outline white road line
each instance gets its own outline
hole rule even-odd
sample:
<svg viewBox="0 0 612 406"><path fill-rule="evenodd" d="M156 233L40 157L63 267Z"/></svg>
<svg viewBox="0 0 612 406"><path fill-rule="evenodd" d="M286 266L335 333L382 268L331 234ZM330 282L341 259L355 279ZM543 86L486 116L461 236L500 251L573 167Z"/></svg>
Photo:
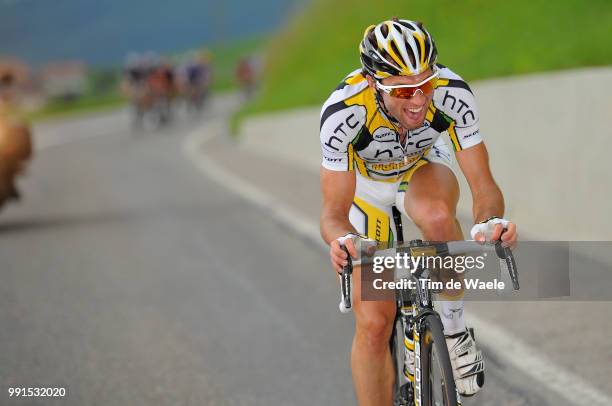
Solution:
<svg viewBox="0 0 612 406"><path fill-rule="evenodd" d="M602 392L566 368L555 364L549 359L523 341L500 328L495 324L469 315L469 326L474 327L479 338L491 347L498 348L503 348L503 351L496 351L496 357L539 382L568 401L571 405L588 405L607 406L612 405L612 397Z"/></svg>
<svg viewBox="0 0 612 406"><path fill-rule="evenodd" d="M491 347L504 349L496 353L497 357L565 399L572 405L608 406L612 404L612 398L570 371L556 364L526 343L490 322L470 315L468 323L477 330L479 338ZM276 220L290 228L300 235L316 245L327 251L328 247L321 239L318 226L301 214L247 182L217 165L205 155L205 144L225 130L222 123L215 122L191 133L183 143L184 151L191 161L209 178L242 198L265 210Z"/></svg>

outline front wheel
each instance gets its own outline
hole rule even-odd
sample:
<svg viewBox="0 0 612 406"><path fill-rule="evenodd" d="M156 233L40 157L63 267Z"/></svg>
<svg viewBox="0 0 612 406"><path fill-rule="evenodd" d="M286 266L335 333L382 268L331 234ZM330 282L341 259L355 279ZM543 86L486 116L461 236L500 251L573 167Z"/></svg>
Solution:
<svg viewBox="0 0 612 406"><path fill-rule="evenodd" d="M423 322L424 328L420 338L421 372L421 388L422 392L423 406L460 406L461 402L454 381L452 367L443 331L441 322L436 315L428 315Z"/></svg>

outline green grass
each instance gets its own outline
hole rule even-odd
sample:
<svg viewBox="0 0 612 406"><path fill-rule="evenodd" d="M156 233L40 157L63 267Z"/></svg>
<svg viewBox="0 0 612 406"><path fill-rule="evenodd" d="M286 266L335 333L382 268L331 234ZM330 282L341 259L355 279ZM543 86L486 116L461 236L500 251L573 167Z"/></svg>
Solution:
<svg viewBox="0 0 612 406"><path fill-rule="evenodd" d="M612 54L609 43L612 36L612 2L608 0L514 0L510 1L452 0L425 1L420 0L313 0L313 5L291 23L269 46L260 96L240 111L232 124L236 128L243 117L252 114L307 105L320 105L345 75L359 66L358 44L367 25L395 16L422 21L435 39L439 53L439 62L448 66L467 80L471 80L579 67L612 64Z"/></svg>
<svg viewBox="0 0 612 406"><path fill-rule="evenodd" d="M41 121L56 118L60 118L78 115L100 111L110 110L119 107L127 102L118 92L114 92L101 96L86 96L73 101L53 101L42 108L26 115L26 118L30 121Z"/></svg>
<svg viewBox="0 0 612 406"><path fill-rule="evenodd" d="M211 47L213 70L213 82L212 91L226 91L236 88L235 73L236 66L241 57L247 55L255 54L263 51L268 42L268 36L255 36L257 37L248 38L235 41L229 43L221 44Z"/></svg>

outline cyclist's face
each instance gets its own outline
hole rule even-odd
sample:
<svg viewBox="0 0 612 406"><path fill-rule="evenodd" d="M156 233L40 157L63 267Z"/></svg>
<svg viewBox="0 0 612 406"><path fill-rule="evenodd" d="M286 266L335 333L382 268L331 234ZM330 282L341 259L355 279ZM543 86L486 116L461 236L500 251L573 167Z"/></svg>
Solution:
<svg viewBox="0 0 612 406"><path fill-rule="evenodd" d="M404 128L409 129L413 129L421 127L425 119L428 107L433 97L433 92L426 94L419 92L409 99L403 99L391 96L385 92L379 91L382 96L386 108L391 115L397 119ZM431 68L415 76L393 76L386 78L380 82L384 85L410 85L418 83L426 79L432 75ZM372 78L368 77L371 88L376 91L374 82Z"/></svg>

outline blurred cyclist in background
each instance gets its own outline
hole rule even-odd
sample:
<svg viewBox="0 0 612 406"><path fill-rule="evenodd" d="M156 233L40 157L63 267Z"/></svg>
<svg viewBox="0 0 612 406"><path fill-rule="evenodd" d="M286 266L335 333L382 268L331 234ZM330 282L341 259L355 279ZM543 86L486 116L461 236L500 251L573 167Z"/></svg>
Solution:
<svg viewBox="0 0 612 406"><path fill-rule="evenodd" d="M134 117L134 124L138 126L142 125L148 116L156 126L166 124L172 120L172 107L177 91L177 86L173 64L169 60L163 59L153 52L148 52L141 55L135 54L129 54L126 60L122 85L123 92L130 101L132 105Z"/></svg>
<svg viewBox="0 0 612 406"><path fill-rule="evenodd" d="M179 68L180 90L188 110L198 112L202 110L209 92L212 76L209 53L205 51L201 51L191 55L185 63Z"/></svg>
<svg viewBox="0 0 612 406"><path fill-rule="evenodd" d="M151 101L151 97L147 83L147 78L149 71L145 58L135 53L127 54L124 71L124 78L122 82L122 89L123 93L130 101L132 107L134 122L135 125L141 125L143 120L144 112L150 109Z"/></svg>
<svg viewBox="0 0 612 406"><path fill-rule="evenodd" d="M254 57L250 56L245 56L240 59L236 68L236 78L246 98L251 98L256 88L257 76L257 62Z"/></svg>
<svg viewBox="0 0 612 406"><path fill-rule="evenodd" d="M166 124L171 121L173 112L172 105L177 93L177 88L173 64L170 60L156 58L152 60L151 71L147 79L148 86L151 92L153 100L153 107L158 115L159 120L159 124Z"/></svg>
<svg viewBox="0 0 612 406"><path fill-rule="evenodd" d="M0 208L6 201L20 198L20 194L16 184L16 177L25 171L25 163L32 157L32 145L30 127L18 107L16 98L16 81L13 72L0 72Z"/></svg>

